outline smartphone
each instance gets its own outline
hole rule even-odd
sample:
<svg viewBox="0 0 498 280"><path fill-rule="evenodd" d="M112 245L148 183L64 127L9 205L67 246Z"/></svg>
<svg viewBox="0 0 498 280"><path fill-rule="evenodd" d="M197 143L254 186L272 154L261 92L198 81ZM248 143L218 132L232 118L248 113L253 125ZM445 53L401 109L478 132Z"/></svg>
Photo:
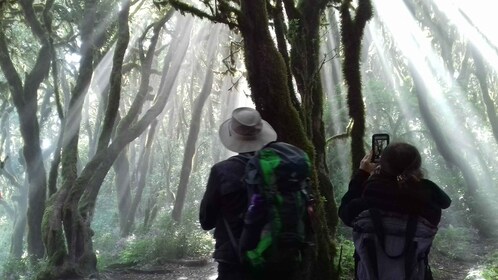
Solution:
<svg viewBox="0 0 498 280"><path fill-rule="evenodd" d="M372 137L372 149L373 153L371 157L371 162L376 163L380 162L380 157L382 153L382 151L386 148L389 143L390 139L388 134L382 133L378 134L373 134Z"/></svg>

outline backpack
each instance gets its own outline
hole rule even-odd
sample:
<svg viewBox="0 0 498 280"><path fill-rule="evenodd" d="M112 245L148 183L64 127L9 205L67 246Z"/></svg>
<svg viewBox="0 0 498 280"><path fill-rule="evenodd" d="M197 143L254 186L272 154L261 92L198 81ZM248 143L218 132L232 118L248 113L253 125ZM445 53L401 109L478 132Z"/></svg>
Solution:
<svg viewBox="0 0 498 280"><path fill-rule="evenodd" d="M310 185L311 164L308 155L302 150L290 144L282 142L271 142L261 149L247 162L244 180L247 187L248 199L248 209L244 216L244 225L239 244L239 253L242 263L254 274L262 273L267 268L289 270L289 265L301 262L304 248L310 245L309 238L311 230L310 219L313 209L312 198L309 193Z"/></svg>
<svg viewBox="0 0 498 280"><path fill-rule="evenodd" d="M434 237L437 232L437 228L422 217L412 216L378 210L374 208L361 212L353 223L353 238L355 249L355 261L356 279L365 280L416 280L433 279L428 262L428 256Z"/></svg>

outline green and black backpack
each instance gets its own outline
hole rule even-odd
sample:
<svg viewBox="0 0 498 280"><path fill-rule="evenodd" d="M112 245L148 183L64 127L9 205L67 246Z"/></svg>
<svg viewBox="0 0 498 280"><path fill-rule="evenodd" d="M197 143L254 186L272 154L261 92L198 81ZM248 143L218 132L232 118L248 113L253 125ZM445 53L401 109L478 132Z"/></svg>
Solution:
<svg viewBox="0 0 498 280"><path fill-rule="evenodd" d="M310 193L310 183L311 165L308 155L302 150L290 144L282 142L271 142L261 149L247 162L244 180L248 191L248 208L244 218L244 227L239 244L239 252L242 262L254 273L262 272L268 267L277 267L281 263L287 267L302 260L303 249L310 245L311 227L310 216L313 211L312 199Z"/></svg>

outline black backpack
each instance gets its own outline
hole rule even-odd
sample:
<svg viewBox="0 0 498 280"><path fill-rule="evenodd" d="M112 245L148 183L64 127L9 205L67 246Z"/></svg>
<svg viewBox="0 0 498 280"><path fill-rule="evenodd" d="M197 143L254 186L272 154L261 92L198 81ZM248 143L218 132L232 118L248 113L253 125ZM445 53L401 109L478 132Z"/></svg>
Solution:
<svg viewBox="0 0 498 280"><path fill-rule="evenodd" d="M248 209L244 216L244 226L238 246L239 254L242 263L255 275L262 273L269 267L275 269L281 266L284 270L294 263L299 263L302 259L303 250L310 244L311 228L309 216L312 212L312 199L310 193L310 183L311 165L308 155L302 150L290 144L282 142L270 142L247 161L244 181L247 187L248 197Z"/></svg>
<svg viewBox="0 0 498 280"><path fill-rule="evenodd" d="M412 216L383 211L374 208L361 212L357 218L353 221L353 238L355 249L356 279L363 280L424 280L433 279L428 262L428 256L434 237L437 232L437 228L422 217Z"/></svg>

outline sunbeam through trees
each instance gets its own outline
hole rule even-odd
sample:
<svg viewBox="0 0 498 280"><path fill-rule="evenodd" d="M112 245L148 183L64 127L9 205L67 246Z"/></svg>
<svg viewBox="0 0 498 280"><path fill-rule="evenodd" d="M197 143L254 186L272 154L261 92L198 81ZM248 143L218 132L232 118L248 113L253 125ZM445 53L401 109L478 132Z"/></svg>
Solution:
<svg viewBox="0 0 498 280"><path fill-rule="evenodd" d="M339 221L336 208L363 156L371 149L371 134L388 132L392 142L408 142L417 147L423 157L423 172L449 194L454 204L443 213L430 258L435 279L498 279L498 175L498 34L495 30L497 5L493 1L437 0L301 0L112 0L106 1L22 0L0 2L0 240L6 249L0 252L0 279L105 279L105 272L118 268L166 267L170 263L213 264L211 257L214 247L212 232L203 231L198 222L199 207L211 165L232 155L219 142L218 128L237 106L255 107L279 135L278 139L305 149L312 161L312 193L316 199L313 245L304 254L305 266L298 279L351 279L354 271L350 230ZM216 279L204 269L198 279Z"/></svg>

